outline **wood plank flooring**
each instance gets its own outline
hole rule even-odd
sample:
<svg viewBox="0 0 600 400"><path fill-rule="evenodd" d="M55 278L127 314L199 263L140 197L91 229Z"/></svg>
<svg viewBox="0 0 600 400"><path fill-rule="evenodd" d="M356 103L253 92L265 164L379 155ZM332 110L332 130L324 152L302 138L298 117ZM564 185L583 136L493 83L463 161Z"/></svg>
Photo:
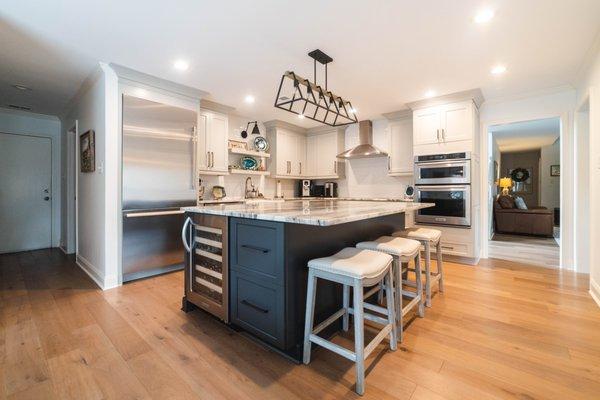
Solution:
<svg viewBox="0 0 600 400"><path fill-rule="evenodd" d="M0 399L308 399L359 398L353 391L354 371L352 363L323 349L317 349L309 366L295 365L199 311L186 314L179 310L184 275L176 273L136 282L105 292L100 291L74 263L56 249L0 256ZM424 319L414 319L407 329L404 342L395 353L389 352L383 343L367 360L366 399L474 399L600 399L600 310L587 293L588 276L496 260L484 260L478 267L446 263L446 293L436 296ZM351 346L351 337L337 336L335 341Z"/></svg>
<svg viewBox="0 0 600 400"><path fill-rule="evenodd" d="M560 264L560 247L554 238L550 238L530 236L501 234L496 233L491 241L489 241L489 257L492 258L530 264L550 268L558 268Z"/></svg>

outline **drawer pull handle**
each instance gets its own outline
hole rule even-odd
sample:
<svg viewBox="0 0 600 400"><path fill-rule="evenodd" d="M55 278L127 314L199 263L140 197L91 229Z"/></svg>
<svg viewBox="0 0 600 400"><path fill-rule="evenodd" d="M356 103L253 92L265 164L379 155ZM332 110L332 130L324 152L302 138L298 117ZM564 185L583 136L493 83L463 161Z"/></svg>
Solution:
<svg viewBox="0 0 600 400"><path fill-rule="evenodd" d="M240 247L246 248L250 250L258 251L263 253L267 253L271 250L265 248L249 245L243 245Z"/></svg>
<svg viewBox="0 0 600 400"><path fill-rule="evenodd" d="M241 303L254 309L260 312L265 314L269 312L269 310L265 309L251 303L246 300L242 300Z"/></svg>
<svg viewBox="0 0 600 400"><path fill-rule="evenodd" d="M449 246L441 246L442 249L453 250L454 248L455 247Z"/></svg>

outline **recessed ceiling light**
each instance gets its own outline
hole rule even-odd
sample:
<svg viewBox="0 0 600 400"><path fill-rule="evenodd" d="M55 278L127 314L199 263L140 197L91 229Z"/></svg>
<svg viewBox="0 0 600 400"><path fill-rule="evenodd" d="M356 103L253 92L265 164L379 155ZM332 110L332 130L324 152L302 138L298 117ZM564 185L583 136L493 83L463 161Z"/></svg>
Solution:
<svg viewBox="0 0 600 400"><path fill-rule="evenodd" d="M255 102L255 97L251 95L248 95L246 96L244 101L249 104L251 104Z"/></svg>
<svg viewBox="0 0 600 400"><path fill-rule="evenodd" d="M179 59L175 61L173 65L175 69L182 71L186 71L189 67L189 63L184 60L180 59Z"/></svg>
<svg viewBox="0 0 600 400"><path fill-rule="evenodd" d="M16 89L23 91L28 91L32 90L32 89L26 86L19 84L15 84L11 86L14 87Z"/></svg>
<svg viewBox="0 0 600 400"><path fill-rule="evenodd" d="M473 19L475 23L479 24L483 24L489 22L494 16L494 11L490 9L484 9L479 12L475 15Z"/></svg>
<svg viewBox="0 0 600 400"><path fill-rule="evenodd" d="M349 112L353 114L356 114L357 113L357 109L355 108L350 108Z"/></svg>
<svg viewBox="0 0 600 400"><path fill-rule="evenodd" d="M430 97L434 97L437 94L435 90L429 90L425 92L425 97L430 98Z"/></svg>
<svg viewBox="0 0 600 400"><path fill-rule="evenodd" d="M490 72L494 75L500 75L506 72L507 70L506 66L502 65L497 65L493 67Z"/></svg>
<svg viewBox="0 0 600 400"><path fill-rule="evenodd" d="M299 119L303 119L306 117L302 114L299 114L298 117Z"/></svg>

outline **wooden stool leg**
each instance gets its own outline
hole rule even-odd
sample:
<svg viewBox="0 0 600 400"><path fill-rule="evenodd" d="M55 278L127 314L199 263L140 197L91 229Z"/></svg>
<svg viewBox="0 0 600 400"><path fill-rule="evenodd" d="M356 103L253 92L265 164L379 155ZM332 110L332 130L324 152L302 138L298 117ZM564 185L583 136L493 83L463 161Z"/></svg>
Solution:
<svg viewBox="0 0 600 400"><path fill-rule="evenodd" d="M393 351L397 350L397 339L396 316L395 308L394 285L394 277L393 266L388 272L385 279L386 281L386 295L387 305L388 319L388 323L391 324L392 329L390 333L390 349Z"/></svg>
<svg viewBox="0 0 600 400"><path fill-rule="evenodd" d="M396 314L398 323L399 332L398 333L398 339L401 343L403 340L403 311L402 313L403 305L402 307L403 296L402 284L403 284L401 269L402 271L402 264L396 256L394 260L395 274L395 280L394 284L396 289L395 292Z"/></svg>
<svg viewBox="0 0 600 400"><path fill-rule="evenodd" d="M343 307L345 311L342 322L343 328L343 330L347 332L349 328L349 313L350 291L350 287L347 285L343 285Z"/></svg>
<svg viewBox="0 0 600 400"><path fill-rule="evenodd" d="M430 243L427 239L425 242L424 240L425 256L425 265L426 283L425 287L426 293L426 299L425 303L427 307L431 307L431 268L430 270L431 262L431 248ZM419 277L422 275L418 275Z"/></svg>
<svg viewBox="0 0 600 400"><path fill-rule="evenodd" d="M423 290L421 276L421 261L420 252L418 252L415 258L415 267L416 283L417 287L416 288L416 292L419 297L419 301L418 312L419 317L424 317L424 311Z"/></svg>
<svg viewBox="0 0 600 400"><path fill-rule="evenodd" d="M314 271L309 269L307 291L306 309L305 320L305 329L303 355L303 360L304 364L309 364L310 360L311 352L311 345L310 336L313 330L314 308L316 292L316 283L317 279L314 275ZM362 298L362 296L358 296Z"/></svg>
<svg viewBox="0 0 600 400"><path fill-rule="evenodd" d="M355 279L354 284L354 321L356 366L356 393L360 395L364 394L365 377L364 358L364 323L363 292L362 280Z"/></svg>
<svg viewBox="0 0 600 400"><path fill-rule="evenodd" d="M441 240L438 240L438 241L436 245L437 267L437 272L439 275L439 291L442 292L444 291L444 281L443 266L442 255L441 244Z"/></svg>

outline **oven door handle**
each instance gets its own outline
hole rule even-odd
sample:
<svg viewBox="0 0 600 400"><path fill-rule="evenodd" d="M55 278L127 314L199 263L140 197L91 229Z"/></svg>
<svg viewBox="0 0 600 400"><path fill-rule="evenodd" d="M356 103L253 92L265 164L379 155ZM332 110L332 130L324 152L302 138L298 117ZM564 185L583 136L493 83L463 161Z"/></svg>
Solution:
<svg viewBox="0 0 600 400"><path fill-rule="evenodd" d="M470 187L470 185L432 185L431 186L417 185L416 188L418 190L439 191L467 191Z"/></svg>
<svg viewBox="0 0 600 400"><path fill-rule="evenodd" d="M468 164L468 160L460 160L462 161L452 162L419 162L415 163L416 166L420 168L425 167L450 167L463 166L467 166Z"/></svg>

